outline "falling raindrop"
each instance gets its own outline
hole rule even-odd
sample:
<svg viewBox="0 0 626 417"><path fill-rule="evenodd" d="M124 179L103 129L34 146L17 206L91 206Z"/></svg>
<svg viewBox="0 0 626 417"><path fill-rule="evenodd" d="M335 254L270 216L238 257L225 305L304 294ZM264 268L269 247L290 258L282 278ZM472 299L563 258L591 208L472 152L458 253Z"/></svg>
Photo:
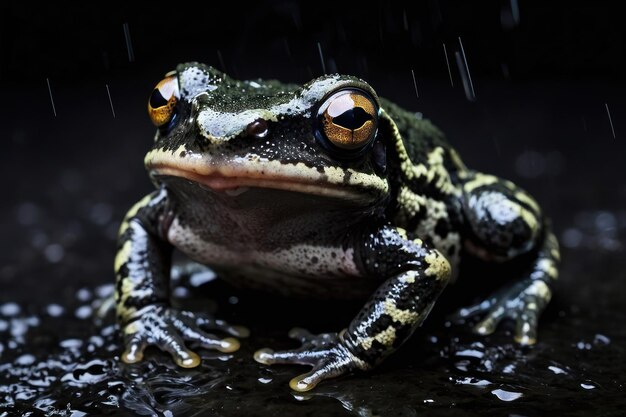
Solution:
<svg viewBox="0 0 626 417"><path fill-rule="evenodd" d="M444 55L448 72L452 88L453 86L454 88L454 84L452 76L450 64L449 62L448 55L445 43L441 44L443 45Z"/></svg>
<svg viewBox="0 0 626 417"><path fill-rule="evenodd" d="M46 78L48 88L51 102L52 107L55 118L57 115L56 110L52 94L51 89L49 78Z"/></svg>
<svg viewBox="0 0 626 417"><path fill-rule="evenodd" d="M476 101L476 97L474 88L467 60L461 39L460 37L458 38L461 51L461 53L455 51L455 57L458 69L460 73L466 96L469 101Z"/></svg>
<svg viewBox="0 0 626 417"><path fill-rule="evenodd" d="M134 55L130 33L128 23L125 22L123 25L124 34L127 48L129 62L134 62Z"/></svg>
<svg viewBox="0 0 626 417"><path fill-rule="evenodd" d="M218 48L217 53L217 54L220 65L221 70L225 73L226 72L226 68L225 63L221 52Z"/></svg>
<svg viewBox="0 0 626 417"><path fill-rule="evenodd" d="M413 68L411 71L412 75L413 83L416 95L416 96L419 100L419 96L417 84L415 74Z"/></svg>
<svg viewBox="0 0 626 417"><path fill-rule="evenodd" d="M611 129L613 138L615 139L616 137L614 126L612 120L611 114L607 103L605 103L605 106L607 113Z"/></svg>
<svg viewBox="0 0 626 417"><path fill-rule="evenodd" d="M322 49L320 42L317 42L317 45L321 63L322 68L322 72L325 76L326 74L326 68L324 59Z"/></svg>
<svg viewBox="0 0 626 417"><path fill-rule="evenodd" d="M108 84L105 84L107 92L108 97L110 102L111 110L114 118L116 117L115 115L115 111L113 105L109 88Z"/></svg>

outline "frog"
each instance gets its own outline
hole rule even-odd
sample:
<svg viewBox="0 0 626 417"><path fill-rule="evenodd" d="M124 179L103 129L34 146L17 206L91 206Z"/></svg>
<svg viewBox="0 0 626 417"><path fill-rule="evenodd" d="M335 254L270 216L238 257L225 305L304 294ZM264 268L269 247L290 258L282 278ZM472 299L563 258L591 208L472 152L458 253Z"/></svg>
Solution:
<svg viewBox="0 0 626 417"><path fill-rule="evenodd" d="M516 276L503 278L502 287L485 300L460 309L457 316L477 323L472 328L479 335L493 334L502 321L514 321L513 340L520 345L533 345L537 339L538 319L550 301L558 275L560 256L558 242L548 220L534 197L508 180L468 168L440 129L429 121L379 96L367 82L351 75L324 75L302 85L262 79L239 81L206 64L194 62L180 64L157 84L146 107L157 132L143 162L156 189L130 208L120 226L114 266L116 278L115 305L123 346L120 359L129 365L143 360L146 347L157 346L183 368L197 367L202 359L188 344L228 353L236 352L249 330L206 314L172 307L170 300L170 274L174 249L215 271L222 279L247 288L272 291L290 297L362 300L362 307L341 330L316 335L297 327L288 334L302 345L290 350L257 349L252 358L267 367L276 364L309 365L310 371L292 378L288 386L297 393L307 391L329 378L372 369L403 345L424 321L446 287L457 278L461 259L470 258L500 264L523 259L524 266ZM480 272L473 277L480 284Z"/></svg>

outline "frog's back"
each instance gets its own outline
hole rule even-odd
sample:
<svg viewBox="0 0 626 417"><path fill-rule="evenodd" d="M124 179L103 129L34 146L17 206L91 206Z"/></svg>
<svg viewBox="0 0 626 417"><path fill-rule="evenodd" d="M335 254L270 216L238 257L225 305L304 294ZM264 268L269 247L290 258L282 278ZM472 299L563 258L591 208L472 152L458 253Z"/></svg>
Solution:
<svg viewBox="0 0 626 417"><path fill-rule="evenodd" d="M428 156L437 148L443 149L443 163L447 171L454 176L455 172L465 169L459 157L447 140L442 132L427 119L420 118L421 116L406 110L384 98L381 98L381 106L388 113L398 129L400 136L410 160L413 165L429 165Z"/></svg>

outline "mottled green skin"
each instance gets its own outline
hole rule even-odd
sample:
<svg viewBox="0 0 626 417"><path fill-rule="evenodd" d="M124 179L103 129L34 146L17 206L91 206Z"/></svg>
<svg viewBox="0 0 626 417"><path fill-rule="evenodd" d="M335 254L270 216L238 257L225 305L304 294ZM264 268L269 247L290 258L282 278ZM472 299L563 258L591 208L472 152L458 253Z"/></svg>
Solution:
<svg viewBox="0 0 626 417"><path fill-rule="evenodd" d="M245 329L169 307L169 265L172 248L177 248L195 260L215 268L222 277L241 285L270 289L291 295L363 297L365 305L343 332L314 336L301 329L291 333L304 343L300 350L276 352L262 348L254 358L264 364L287 363L310 364L314 370L291 380L292 390L307 391L323 380L357 369L369 369L397 349L421 324L458 267L461 256L476 256L489 261L503 262L525 255L529 271L486 301L459 311L459 316L484 315L474 330L485 335L493 331L504 317L517 321L516 340L527 345L535 342L538 317L549 300L553 281L557 278L558 245L533 198L512 183L467 169L441 132L431 124L379 97L368 84L354 77L333 75L319 78L301 87L272 81L238 82L202 64L184 64L176 68L180 94L174 122L159 131L145 162L157 189L130 210L121 227L116 262L118 319L124 334L126 350L121 359L130 363L141 360L145 346L155 345L172 354L179 366L192 367L200 363L197 355L185 347L185 341L195 341L206 347L232 352L240 346L234 338L221 339L204 331L211 328L245 338ZM344 88L356 88L370 95L379 109L377 134L368 146L350 155L332 148L320 133L316 110L330 94ZM257 119L267 121L267 130L259 137L248 126Z"/></svg>

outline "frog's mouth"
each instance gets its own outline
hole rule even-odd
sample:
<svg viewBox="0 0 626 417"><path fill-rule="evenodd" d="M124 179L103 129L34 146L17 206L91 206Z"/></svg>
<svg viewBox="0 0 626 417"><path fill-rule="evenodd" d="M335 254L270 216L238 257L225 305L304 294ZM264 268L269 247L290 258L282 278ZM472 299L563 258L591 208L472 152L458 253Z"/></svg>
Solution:
<svg viewBox="0 0 626 417"><path fill-rule="evenodd" d="M155 178L168 176L182 178L195 182L202 188L215 192L222 192L230 196L236 196L244 193L251 188L265 188L295 192L345 200L364 200L369 199L365 193L360 193L355 189L351 189L344 186L307 178L289 175L279 172L269 173L265 171L258 172L252 171L242 171L231 168L223 168L201 173L177 167L158 164L149 167L151 177Z"/></svg>

